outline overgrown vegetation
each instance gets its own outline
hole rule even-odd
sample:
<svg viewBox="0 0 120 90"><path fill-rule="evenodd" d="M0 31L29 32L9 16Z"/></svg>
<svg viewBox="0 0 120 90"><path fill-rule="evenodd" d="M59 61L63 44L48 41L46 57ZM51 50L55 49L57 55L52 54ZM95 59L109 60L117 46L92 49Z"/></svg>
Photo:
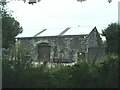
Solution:
<svg viewBox="0 0 120 90"><path fill-rule="evenodd" d="M102 31L102 35L106 37L107 51L107 53L113 53L120 54L120 50L118 49L119 43L117 42L120 42L120 24L116 23L113 23L109 24L107 28L106 28Z"/></svg>
<svg viewBox="0 0 120 90"><path fill-rule="evenodd" d="M3 84L2 82L3 88L117 88L118 86L118 64L119 60L117 55L112 54L111 56L111 54L106 57L108 58L104 58L104 60L100 62L97 62L93 64L88 63L83 61L76 64L72 66L63 66L63 65L49 69L47 68L43 68L46 66L40 66L36 68L31 67L25 68L25 64L23 65L21 62L21 64L13 65L15 66L14 68L10 67L14 64L11 64L9 60L7 58L3 58Z"/></svg>
<svg viewBox="0 0 120 90"><path fill-rule="evenodd" d="M3 88L62 88L97 88L117 88L118 86L118 74L119 70L118 69L120 57L119 59L118 55L119 51L118 50L118 42L120 39L120 37L118 33L120 33L119 30L120 29L118 24L112 23L114 24L109 25L103 32L103 34L106 38L107 40L106 45L107 43L107 51L110 53L117 53L115 54L110 54L105 57L107 58L101 58L101 60L97 61L97 59L95 63L90 63L82 61L72 66L65 66L61 65L51 69L45 68L45 67L44 63L43 65L36 68L33 68L30 63L24 56L24 54L22 54L22 50L13 50L14 53L12 55L8 55L11 53L4 52L3 55L2 64L3 68L2 77L2 82ZM13 46L14 48L15 40L15 36L21 33L22 31L22 27L20 27L19 22L16 21L8 12L4 7L0 7L3 8L1 12L2 13L3 27L3 33L2 31L3 37L2 39L3 43L3 48L8 48L9 51Z"/></svg>

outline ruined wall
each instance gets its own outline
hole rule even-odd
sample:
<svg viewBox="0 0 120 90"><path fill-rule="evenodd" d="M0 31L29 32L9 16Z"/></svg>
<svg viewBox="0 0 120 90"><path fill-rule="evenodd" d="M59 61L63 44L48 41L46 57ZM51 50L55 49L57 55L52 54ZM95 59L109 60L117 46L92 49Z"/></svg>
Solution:
<svg viewBox="0 0 120 90"><path fill-rule="evenodd" d="M102 40L98 31L97 30L96 26L89 34L88 37L88 53L87 57L89 60L93 60L104 56L105 54L105 49L102 44Z"/></svg>
<svg viewBox="0 0 120 90"><path fill-rule="evenodd" d="M69 62L76 61L78 58L78 52L82 52L87 53L88 50L87 35L73 35L69 36L56 36L36 37L21 38L19 39L18 37L18 41L20 45L20 47L21 47L23 51L26 56L29 56L29 60L30 59L37 61L38 59L38 44L43 43L48 43L51 47L50 58L50 62L56 61L61 60L59 61Z"/></svg>
<svg viewBox="0 0 120 90"><path fill-rule="evenodd" d="M88 38L88 47L98 47L97 38L96 34L97 36L97 31L96 27L89 33Z"/></svg>
<svg viewBox="0 0 120 90"><path fill-rule="evenodd" d="M54 62L72 62L84 59L87 59L96 57L96 53L98 57L99 56L103 53L102 56L105 52L106 51L102 48L99 48L100 46L98 42L97 36L98 38L99 36L96 26L89 34L81 35L70 35L56 36L52 36L36 37L31 37L17 38L18 40L17 42L22 50L26 58L31 60L38 61L44 61L49 58L49 60L47 61ZM41 48L38 48L38 45L43 43L49 46L50 47L43 47L43 49L40 45ZM48 58L43 58L47 55ZM51 50L49 50L45 49L47 48ZM46 55L44 54L47 53ZM40 59L37 58L39 57ZM43 57L42 55L43 53Z"/></svg>
<svg viewBox="0 0 120 90"><path fill-rule="evenodd" d="M92 48L88 48L88 57L90 62L91 62L97 59L105 56L105 48L103 47L90 47Z"/></svg>

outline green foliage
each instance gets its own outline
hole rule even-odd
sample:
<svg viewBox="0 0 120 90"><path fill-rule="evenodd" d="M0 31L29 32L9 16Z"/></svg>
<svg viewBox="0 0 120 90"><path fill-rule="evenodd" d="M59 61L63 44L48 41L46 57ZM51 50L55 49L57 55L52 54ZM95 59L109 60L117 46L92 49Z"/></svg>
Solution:
<svg viewBox="0 0 120 90"><path fill-rule="evenodd" d="M15 48L15 51L12 57L10 58L11 57L7 55L3 55L3 76L3 84L2 82L3 88L11 88L9 87L16 88L57 88L105 88L103 87L110 88L117 88L118 86L118 69L119 59L118 55L114 54L110 54L105 57L106 58L102 58L98 61L97 59L95 63L92 63L92 64L83 60L79 62L72 66L67 66L59 65L55 67L48 69L50 68L46 68L46 62L41 66L36 67L32 67L30 61L28 64L24 54L23 49L19 47L19 44L16 45L18 49L16 50Z"/></svg>
<svg viewBox="0 0 120 90"><path fill-rule="evenodd" d="M116 23L112 23L110 24L109 24L107 28L102 31L103 36L107 37L106 38L107 46L107 52L110 53L118 53L119 52L118 47L118 43L120 40L120 25Z"/></svg>
<svg viewBox="0 0 120 90"><path fill-rule="evenodd" d="M100 70L101 82L103 83L104 87L111 87L109 88L114 87L118 87L118 70L119 72L118 68L120 61L118 60L120 60L117 55L111 54L107 56L107 60L103 60L105 61L102 63L100 64L102 64L100 68Z"/></svg>
<svg viewBox="0 0 120 90"><path fill-rule="evenodd" d="M17 68L18 64L15 68L11 68L11 64L10 66L9 61L7 58L3 58L3 88L13 87L16 88L54 88L105 88L117 88L118 86L118 70L119 58L117 55L111 54L110 54L101 62L93 64L92 64L85 62L79 62L76 64L72 66L66 66L60 65L60 66L49 69L45 68L42 68L42 66L35 68L31 67L25 68Z"/></svg>
<svg viewBox="0 0 120 90"><path fill-rule="evenodd" d="M70 85L69 81L71 77L70 71L71 73L71 67L69 66L59 66L61 67L57 70L53 72L50 71L50 78L51 86L49 87L56 88L60 88L64 87L65 88L70 87Z"/></svg>
<svg viewBox="0 0 120 90"><path fill-rule="evenodd" d="M15 41L15 37L19 34L22 33L23 30L18 21L14 19L16 18L12 17L11 11L8 11L8 9L6 9L6 5L4 6L0 5L0 7L1 11L0 11L2 15L1 14L2 18L2 47L5 48L10 48L13 44L14 46Z"/></svg>

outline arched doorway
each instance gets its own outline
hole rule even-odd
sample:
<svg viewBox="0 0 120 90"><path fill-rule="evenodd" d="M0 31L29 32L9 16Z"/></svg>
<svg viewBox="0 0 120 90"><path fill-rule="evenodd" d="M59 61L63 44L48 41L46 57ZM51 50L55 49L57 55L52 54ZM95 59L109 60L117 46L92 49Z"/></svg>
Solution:
<svg viewBox="0 0 120 90"><path fill-rule="evenodd" d="M38 60L41 61L49 61L50 59L51 46L47 43L42 43L38 44Z"/></svg>

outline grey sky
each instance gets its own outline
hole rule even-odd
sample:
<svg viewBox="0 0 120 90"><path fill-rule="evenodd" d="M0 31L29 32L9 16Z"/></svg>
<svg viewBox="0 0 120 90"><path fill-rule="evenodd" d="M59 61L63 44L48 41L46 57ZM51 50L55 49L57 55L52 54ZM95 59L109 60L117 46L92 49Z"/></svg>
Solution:
<svg viewBox="0 0 120 90"><path fill-rule="evenodd" d="M33 5L28 4L21 1L13 1L9 4L8 5L9 8L14 11L13 15L20 23L24 30L22 34L18 35L18 37L24 37L33 36L45 28L49 30L48 35L51 33L58 32L60 31L58 30L63 30L68 27L71 27L71 30L73 27L74 32L76 32L75 29L78 28L76 29L80 28L80 32L85 33L89 33L87 32L92 31L87 27L94 28L95 25L100 33L101 33L101 30L107 27L107 25L113 22L117 22L118 20L118 1L120 0L112 0L112 3L108 3L107 0L88 0L84 2L77 2L77 0L40 0L42 1ZM78 32L78 34L82 34L80 33ZM79 24L79 28L78 26ZM47 33L46 34L47 36Z"/></svg>

